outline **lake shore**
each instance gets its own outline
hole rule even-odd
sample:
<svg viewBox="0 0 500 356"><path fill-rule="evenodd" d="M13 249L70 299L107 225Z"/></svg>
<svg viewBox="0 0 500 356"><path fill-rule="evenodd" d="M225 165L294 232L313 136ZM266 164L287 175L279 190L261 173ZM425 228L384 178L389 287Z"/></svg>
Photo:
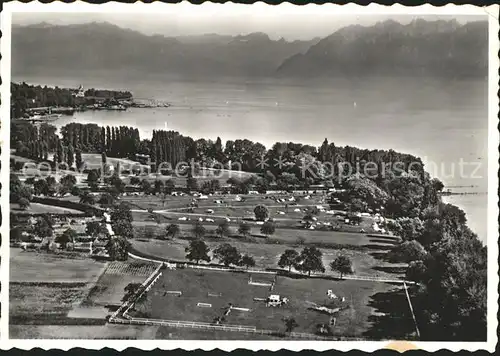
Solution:
<svg viewBox="0 0 500 356"><path fill-rule="evenodd" d="M385 78L381 80L366 81L346 87L335 82L322 84L314 87L297 83L289 86L271 81L244 83L143 82L108 82L97 79L83 85L107 88L130 88L135 96L167 101L173 106L148 109L130 108L125 111L95 111L75 112L74 116L64 116L52 123L59 128L70 122L89 123L112 126L116 122L138 128L142 139L151 137L153 130L167 129L177 131L194 138L209 138L213 140L219 135L223 141L246 138L255 142L260 142L269 148L276 142L300 142L315 146L326 137L340 146L350 145L370 149L393 149L399 152L406 152L422 158L431 175L440 179L447 185L478 185L483 192L487 186L487 165L483 164L478 172L480 179L461 179L452 169L461 159L468 160L482 156L485 163L488 155L487 144L487 109L484 83L480 81L439 81L427 78L420 80L392 80ZM478 198L480 208L468 200L476 196L443 196L444 201L454 201L465 210L472 229L486 242L486 221L487 204ZM53 78L51 82L69 85L76 81ZM383 135L371 135L381 127L387 127ZM404 93L400 91L400 81L404 81L407 89ZM295 125L288 125L292 120ZM474 120L479 117L485 120Z"/></svg>

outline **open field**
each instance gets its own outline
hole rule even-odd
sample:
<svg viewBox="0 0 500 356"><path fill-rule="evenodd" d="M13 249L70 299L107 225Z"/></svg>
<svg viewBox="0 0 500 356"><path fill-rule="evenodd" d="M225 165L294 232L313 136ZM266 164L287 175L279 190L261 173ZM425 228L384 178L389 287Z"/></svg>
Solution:
<svg viewBox="0 0 500 356"><path fill-rule="evenodd" d="M353 281L334 281L318 279L295 279L279 276L274 290L270 292L268 287L248 285L248 274L209 271L187 270L166 270L148 293L148 301L137 306L138 311L159 319L212 322L215 317L222 316L222 309L232 303L233 307L249 308L250 311L232 310L226 318L226 324L254 326L258 329L284 331L283 317L294 317L299 325L294 331L299 332L314 333L317 323L329 323L330 316L310 309L310 302L322 305L329 305L326 295L327 289L332 289L337 296L345 298L349 308L339 313L333 334L345 336L360 336L371 327L369 319L375 310L369 306L370 296L376 293L386 291L392 288L390 285L377 282ZM270 294L277 294L290 299L288 305L281 307L266 307L264 303L254 301L253 297L264 298ZM166 290L183 291L181 296L166 295ZM272 276L253 275L254 280L268 279ZM198 307L197 303L209 303L212 307ZM221 296L209 296L209 294L221 294Z"/></svg>
<svg viewBox="0 0 500 356"><path fill-rule="evenodd" d="M156 338L158 327L154 326L116 325L118 324L107 324L105 325L9 325L9 337L15 339L113 339L150 340Z"/></svg>
<svg viewBox="0 0 500 356"><path fill-rule="evenodd" d="M11 324L19 324L68 325L79 324L83 325L105 323L104 319L110 312L106 307L112 305L120 305L125 292L123 288L130 283L142 283L155 269L156 265L152 263L134 261L105 263L86 258L70 258L44 253L28 252L17 249L11 249L11 281L10 286L11 300L10 307Z"/></svg>
<svg viewBox="0 0 500 356"><path fill-rule="evenodd" d="M18 204L10 204L10 212L17 214L76 214L83 214L83 212L78 210L63 208L55 206L37 203L31 203L29 207L24 210L20 209Z"/></svg>
<svg viewBox="0 0 500 356"><path fill-rule="evenodd" d="M215 330L203 330L187 328L183 328L131 325L107 324L104 325L9 325L9 337L13 339L118 339L141 340L151 340L155 339L162 340L216 340L220 339L235 340L267 339L272 340L279 339L271 336L242 333L227 332Z"/></svg>
<svg viewBox="0 0 500 356"><path fill-rule="evenodd" d="M146 210L150 209L154 210L175 209L187 208L192 200L192 196L166 196L165 201L160 197L153 195L143 195L141 196L126 196L120 197L120 201L129 202L133 207L133 209L141 209Z"/></svg>
<svg viewBox="0 0 500 356"><path fill-rule="evenodd" d="M53 254L26 251L16 248L10 248L10 282L36 282L59 283L85 283L95 280L102 272L106 266L106 263L96 261L89 259L83 259L67 258Z"/></svg>
<svg viewBox="0 0 500 356"><path fill-rule="evenodd" d="M400 264L394 264L386 262L379 257L380 251L361 251L347 250L321 249L323 256L323 264L327 270L327 274L337 275L329 271L328 264L337 257L341 251L345 254L350 256L353 262L354 271L357 276L378 277L390 278L394 279L402 276L401 272L404 266ZM206 242L212 251L219 243L228 242L239 250L240 253L247 253L255 258L256 268L278 268L277 263L282 253L287 249L293 248L300 252L302 245L297 247L276 244L250 243L224 239L220 241L211 240ZM131 240L133 248L145 255L161 259L163 258L178 261L186 261L185 256L186 255L185 248L189 245L189 241L177 239L172 241L152 240L147 241L143 240Z"/></svg>
<svg viewBox="0 0 500 356"><path fill-rule="evenodd" d="M63 255L59 256L54 254L30 252L14 248L10 249L10 301L9 305L10 315L10 323L15 324L35 324L67 323L67 314L84 300L91 286L106 267L107 263L81 258L70 258Z"/></svg>
<svg viewBox="0 0 500 356"><path fill-rule="evenodd" d="M300 228L296 229L284 228L277 228L274 234L269 237L265 237L260 231L260 226L251 223L250 237L251 236L263 243L269 242L296 245L301 240L305 244L316 244L320 246L330 244L337 247L346 246L346 248L354 246L361 248L371 248L386 249L390 248L397 242L397 238L388 236L387 238L375 238L363 233L357 233L334 231L329 231L311 230ZM181 230L181 236L188 237L192 237L192 232L193 222L187 222L171 220L168 224L164 223L156 224L149 222L138 221L133 223L136 228L136 236L141 237L144 235L145 229L149 229L161 236L165 236L166 227L171 223L178 224ZM207 232L206 236L216 236L215 230L218 224L222 220L217 220L213 223L204 223ZM231 226L229 235L231 239L237 241L242 239L237 230L237 226Z"/></svg>
<svg viewBox="0 0 500 356"><path fill-rule="evenodd" d="M83 299L88 291L87 283L29 283L25 282L21 283L15 282L11 282L9 286L9 305L10 323L14 324L35 323L48 323L56 321L55 319L65 318L67 314L73 307Z"/></svg>
<svg viewBox="0 0 500 356"><path fill-rule="evenodd" d="M107 163L115 166L118 163L120 163L122 169L132 168L135 164L136 168L141 163L124 158L119 158L107 157L106 160ZM102 158L101 154L89 153L82 153L82 161L90 165L100 166L102 162Z"/></svg>
<svg viewBox="0 0 500 356"><path fill-rule="evenodd" d="M173 212L157 212L151 214L144 210L136 210L132 209L132 214L134 221L139 223L148 222L150 223L158 218L160 222L164 222L183 224L192 224L201 218L205 224L210 225L217 224L229 218L228 224L236 228L243 222L260 229L260 225L251 217L241 218L237 216L227 215L210 214L206 213L202 214L197 214ZM321 232L323 231L332 233L339 232L344 232L357 234L372 233L376 232L372 228L371 223L369 218L364 218L360 225L352 225L341 222L333 221L328 226L324 224L326 220L320 220L314 229L305 229L301 223L301 219L281 218L274 218L274 223L277 228L295 229L303 231L317 231ZM206 222L207 218L215 220L213 222Z"/></svg>

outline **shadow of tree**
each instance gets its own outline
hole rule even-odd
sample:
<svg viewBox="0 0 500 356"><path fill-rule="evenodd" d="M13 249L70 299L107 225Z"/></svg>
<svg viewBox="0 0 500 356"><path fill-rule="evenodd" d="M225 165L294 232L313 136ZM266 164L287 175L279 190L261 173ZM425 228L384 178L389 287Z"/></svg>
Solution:
<svg viewBox="0 0 500 356"><path fill-rule="evenodd" d="M387 245L396 245L398 244L398 241L393 240L389 240L377 238L370 238L369 241L375 243L379 243ZM388 247L390 246L386 246Z"/></svg>
<svg viewBox="0 0 500 356"><path fill-rule="evenodd" d="M398 287L386 292L380 292L371 296L368 305L374 308L376 315L371 315L368 319L372 325L363 335L369 338L376 339L415 339L416 334L415 327L403 287Z"/></svg>
<svg viewBox="0 0 500 356"><path fill-rule="evenodd" d="M399 274L403 274L403 276L406 272L407 267L405 266L377 266L372 268L374 270L375 270L388 273Z"/></svg>
<svg viewBox="0 0 500 356"><path fill-rule="evenodd" d="M396 243L397 243L401 242L401 238L397 236L385 235L378 235L370 234L367 236L372 237L385 240L386 241L392 241Z"/></svg>
<svg viewBox="0 0 500 356"><path fill-rule="evenodd" d="M387 251L392 249L393 247L392 245L388 245L372 244L366 244L361 246L363 247L363 248L375 250L387 250Z"/></svg>
<svg viewBox="0 0 500 356"><path fill-rule="evenodd" d="M387 252L375 251L374 252L370 252L369 254L376 259L381 260L387 262L391 262L390 260Z"/></svg>

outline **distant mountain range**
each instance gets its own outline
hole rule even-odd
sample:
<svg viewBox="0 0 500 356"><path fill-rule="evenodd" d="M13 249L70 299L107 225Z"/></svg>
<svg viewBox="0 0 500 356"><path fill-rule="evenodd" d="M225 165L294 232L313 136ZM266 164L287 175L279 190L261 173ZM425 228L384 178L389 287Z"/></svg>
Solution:
<svg viewBox="0 0 500 356"><path fill-rule="evenodd" d="M456 21L433 21L415 20L406 26L391 20L368 27L356 25L346 27L321 40L304 54L299 53L284 61L277 71L281 75L305 76L354 75L400 74L409 75L466 76L482 76L487 74L488 58L488 22L473 22L461 25Z"/></svg>
<svg viewBox="0 0 500 356"><path fill-rule="evenodd" d="M385 21L370 27L364 27L357 25L345 27L322 39L318 38L308 41L297 41L273 40L263 33L234 36L211 34L195 36L168 37L157 35L150 36L107 23L94 23L59 26L44 23L26 26L13 26L12 31L12 71L14 76L31 75L87 75L96 71L114 73L142 73L193 78L225 76L248 77L316 77L350 75L404 74L409 75L476 76L486 75L488 59L488 31L487 22L473 22L462 25L455 21L432 21L416 20L407 25L392 21Z"/></svg>

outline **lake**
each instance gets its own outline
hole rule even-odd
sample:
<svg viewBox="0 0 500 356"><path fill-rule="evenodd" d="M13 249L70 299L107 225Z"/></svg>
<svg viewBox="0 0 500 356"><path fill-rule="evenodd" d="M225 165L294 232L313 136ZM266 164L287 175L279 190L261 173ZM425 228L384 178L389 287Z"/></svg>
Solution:
<svg viewBox="0 0 500 356"><path fill-rule="evenodd" d="M487 197L486 193L481 195L455 195L443 197L444 202L455 205L465 211L467 217L468 225L478 236L482 241L486 242L487 230ZM496 243L496 236L491 238L492 243Z"/></svg>
<svg viewBox="0 0 500 356"><path fill-rule="evenodd" d="M348 145L371 149L378 148L410 153L422 158L428 171L442 180L446 186L474 186L474 191L487 192L487 182L488 94L486 80L437 80L433 78L405 78L333 79L315 83L266 80L247 82L228 80L213 82L178 82L159 77L140 81L123 79L110 81L103 78L19 78L31 84L54 85L65 87L76 87L82 83L85 87L131 90L136 98L147 98L163 100L172 104L171 108L131 109L126 112L101 111L77 113L72 117L64 117L55 123L59 126L73 121L109 125L124 125L138 127L142 137L150 136L153 129L172 129L195 138L205 137L215 140L218 135L223 140L245 138L263 143L268 148L276 141L293 141L319 146L325 138L339 146ZM446 201L453 201L467 212L471 228L486 242L486 195L446 197ZM490 236L491 241L496 241L497 236ZM467 164L460 169L461 161Z"/></svg>

